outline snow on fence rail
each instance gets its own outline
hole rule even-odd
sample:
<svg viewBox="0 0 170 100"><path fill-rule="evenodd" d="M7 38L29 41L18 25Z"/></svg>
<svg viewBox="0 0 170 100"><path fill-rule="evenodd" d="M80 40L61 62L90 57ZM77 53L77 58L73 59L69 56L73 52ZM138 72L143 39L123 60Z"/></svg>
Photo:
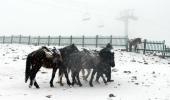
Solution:
<svg viewBox="0 0 170 100"><path fill-rule="evenodd" d="M29 44L36 45L58 45L60 46L69 45L73 43L79 46L86 47L86 46L101 47L105 46L107 43L111 43L114 47L125 48L126 48L127 44L127 40L129 40L125 37L121 37L105 36L98 36L100 35L92 36L26 36L18 35L20 36L15 36L11 35L13 36L0 36L0 43L5 44L15 44L13 43L22 44L26 44L31 45Z"/></svg>
<svg viewBox="0 0 170 100"><path fill-rule="evenodd" d="M110 36L98 36L100 35L92 36L26 36L18 35L20 36L15 36L11 35L13 36L0 36L0 43L5 44L20 44L37 45L55 45L62 46L69 45L73 43L79 46L86 47L104 47L107 43L111 43L112 44L114 48L128 49L128 42L127 44L128 38L126 37L113 37L112 35ZM141 42L143 43L139 45L137 49L138 52L142 52L144 54L148 52L159 52L164 57L170 57L170 47L168 47L165 45L165 41L150 41L145 39L145 40Z"/></svg>
<svg viewBox="0 0 170 100"><path fill-rule="evenodd" d="M138 53L138 51L142 51L143 53L144 54L148 52L156 52L161 53L163 57L170 57L170 48L165 45L165 40L163 41L151 41L144 39L146 40L142 41L142 44L138 46L137 51Z"/></svg>

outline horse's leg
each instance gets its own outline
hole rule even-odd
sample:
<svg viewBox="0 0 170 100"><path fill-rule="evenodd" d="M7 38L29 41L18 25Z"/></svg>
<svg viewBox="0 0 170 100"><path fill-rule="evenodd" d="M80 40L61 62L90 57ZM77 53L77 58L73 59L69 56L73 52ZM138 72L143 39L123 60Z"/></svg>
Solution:
<svg viewBox="0 0 170 100"><path fill-rule="evenodd" d="M36 81L35 79L34 81L34 85L36 88L40 88L37 82Z"/></svg>
<svg viewBox="0 0 170 100"><path fill-rule="evenodd" d="M138 53L138 44L136 44L135 47L135 52Z"/></svg>
<svg viewBox="0 0 170 100"><path fill-rule="evenodd" d="M60 76L60 86L61 86L65 85L62 83L63 72Z"/></svg>
<svg viewBox="0 0 170 100"><path fill-rule="evenodd" d="M132 52L132 45L133 44L129 43L129 51Z"/></svg>
<svg viewBox="0 0 170 100"><path fill-rule="evenodd" d="M74 86L76 80L75 79L76 73L74 72L72 72L72 86Z"/></svg>
<svg viewBox="0 0 170 100"><path fill-rule="evenodd" d="M91 69L87 69L87 74L85 78L86 82L87 80L87 79L89 76L91 72Z"/></svg>
<svg viewBox="0 0 170 100"><path fill-rule="evenodd" d="M92 88L93 86L92 82L94 77L94 76L96 72L94 69L93 70L89 84Z"/></svg>
<svg viewBox="0 0 170 100"><path fill-rule="evenodd" d="M54 80L57 69L57 67L54 67L52 73L52 77L50 81L50 87L54 87L53 83L53 79Z"/></svg>
<svg viewBox="0 0 170 100"><path fill-rule="evenodd" d="M109 67L106 74L107 80L107 82L113 82L115 80L111 80L111 68Z"/></svg>
<svg viewBox="0 0 170 100"><path fill-rule="evenodd" d="M59 73L60 83L59 81L61 87L62 86L63 86L62 80L63 74L63 70L61 69L59 69Z"/></svg>
<svg viewBox="0 0 170 100"><path fill-rule="evenodd" d="M37 88L39 88L39 86L37 82L35 80L36 75L40 68L41 67L38 67L34 66L31 71L30 82L29 88L31 88L34 82L34 86Z"/></svg>
<svg viewBox="0 0 170 100"><path fill-rule="evenodd" d="M79 85L78 80L77 82L78 78L77 80L77 75L75 75L76 79L75 77L75 84Z"/></svg>
<svg viewBox="0 0 170 100"><path fill-rule="evenodd" d="M96 82L99 83L100 83L99 80L100 76L99 73L97 73L96 78Z"/></svg>
<svg viewBox="0 0 170 100"><path fill-rule="evenodd" d="M136 53L137 47L137 43L134 47Z"/></svg>
<svg viewBox="0 0 170 100"><path fill-rule="evenodd" d="M100 73L100 75L102 78L105 84L107 84L107 82L102 73Z"/></svg>
<svg viewBox="0 0 170 100"><path fill-rule="evenodd" d="M83 80L87 80L85 78L85 69L82 69L82 72Z"/></svg>
<svg viewBox="0 0 170 100"><path fill-rule="evenodd" d="M82 85L79 78L79 71L76 76L77 78L78 84L81 88Z"/></svg>
<svg viewBox="0 0 170 100"><path fill-rule="evenodd" d="M40 67L35 71L34 81L34 85L37 89L40 88L38 84L39 83L37 83L35 78L38 71L39 71Z"/></svg>
<svg viewBox="0 0 170 100"><path fill-rule="evenodd" d="M70 87L71 83L69 79L68 74L66 69L64 69L64 73L67 81L67 83Z"/></svg>

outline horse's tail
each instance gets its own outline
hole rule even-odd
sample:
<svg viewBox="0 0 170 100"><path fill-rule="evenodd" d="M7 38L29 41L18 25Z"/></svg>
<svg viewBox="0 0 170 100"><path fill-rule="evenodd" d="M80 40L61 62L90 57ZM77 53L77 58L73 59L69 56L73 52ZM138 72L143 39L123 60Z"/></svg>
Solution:
<svg viewBox="0 0 170 100"><path fill-rule="evenodd" d="M26 83L30 76L31 70L31 57L32 56L28 55L26 60L26 64L25 75L25 83Z"/></svg>

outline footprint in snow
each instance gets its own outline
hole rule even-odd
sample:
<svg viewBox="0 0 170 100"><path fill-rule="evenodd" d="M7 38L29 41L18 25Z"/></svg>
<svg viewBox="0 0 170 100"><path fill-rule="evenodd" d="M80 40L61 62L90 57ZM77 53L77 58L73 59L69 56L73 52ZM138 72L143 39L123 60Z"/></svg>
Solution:
<svg viewBox="0 0 170 100"><path fill-rule="evenodd" d="M45 97L50 98L52 97L52 95L48 95Z"/></svg>

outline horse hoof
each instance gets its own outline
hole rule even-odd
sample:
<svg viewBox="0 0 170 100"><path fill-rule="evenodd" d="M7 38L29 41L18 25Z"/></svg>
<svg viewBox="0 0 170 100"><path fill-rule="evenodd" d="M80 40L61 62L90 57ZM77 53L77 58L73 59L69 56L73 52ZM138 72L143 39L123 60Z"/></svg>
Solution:
<svg viewBox="0 0 170 100"><path fill-rule="evenodd" d="M41 87L38 87L40 86L36 87L38 89Z"/></svg>
<svg viewBox="0 0 170 100"><path fill-rule="evenodd" d="M60 83L60 86L64 86L64 84Z"/></svg>
<svg viewBox="0 0 170 100"><path fill-rule="evenodd" d="M114 80L107 80L107 82L114 82Z"/></svg>
<svg viewBox="0 0 170 100"><path fill-rule="evenodd" d="M70 82L67 82L67 83L69 86L72 85Z"/></svg>
<svg viewBox="0 0 170 100"><path fill-rule="evenodd" d="M55 87L53 86L55 85L50 85L51 88Z"/></svg>
<svg viewBox="0 0 170 100"><path fill-rule="evenodd" d="M93 84L90 84L90 87L93 87Z"/></svg>
<svg viewBox="0 0 170 100"><path fill-rule="evenodd" d="M79 84L79 87L82 87L82 84Z"/></svg>
<svg viewBox="0 0 170 100"><path fill-rule="evenodd" d="M74 83L70 84L73 86L74 86Z"/></svg>
<svg viewBox="0 0 170 100"><path fill-rule="evenodd" d="M31 84L30 86L29 84L29 88L32 88Z"/></svg>

